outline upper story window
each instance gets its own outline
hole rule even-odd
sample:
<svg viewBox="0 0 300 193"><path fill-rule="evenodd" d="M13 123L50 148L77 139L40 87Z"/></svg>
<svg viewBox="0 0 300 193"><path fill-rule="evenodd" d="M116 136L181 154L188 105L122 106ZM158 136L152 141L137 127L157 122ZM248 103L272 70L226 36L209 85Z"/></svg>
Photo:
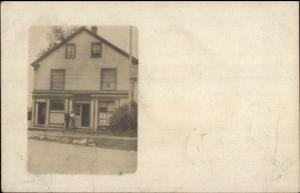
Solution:
<svg viewBox="0 0 300 193"><path fill-rule="evenodd" d="M66 44L65 51L65 58L68 59L74 59L76 55L76 45L74 44Z"/></svg>
<svg viewBox="0 0 300 193"><path fill-rule="evenodd" d="M116 90L117 86L117 72L116 68L102 68L101 71L101 89L104 90Z"/></svg>
<svg viewBox="0 0 300 193"><path fill-rule="evenodd" d="M50 82L50 86L51 90L64 90L65 84L65 70L63 69L57 69L53 70L52 68L50 78L51 79Z"/></svg>
<svg viewBox="0 0 300 193"><path fill-rule="evenodd" d="M98 42L95 42L91 44L91 57L94 58L100 58L102 55L102 44Z"/></svg>

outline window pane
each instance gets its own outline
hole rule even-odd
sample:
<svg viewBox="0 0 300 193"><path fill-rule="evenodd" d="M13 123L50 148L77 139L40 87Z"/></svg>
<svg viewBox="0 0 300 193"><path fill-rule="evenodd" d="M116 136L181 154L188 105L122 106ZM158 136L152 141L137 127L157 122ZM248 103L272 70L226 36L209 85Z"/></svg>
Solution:
<svg viewBox="0 0 300 193"><path fill-rule="evenodd" d="M102 89L107 90L114 90L116 88L116 84L113 82L103 82L102 87Z"/></svg>
<svg viewBox="0 0 300 193"><path fill-rule="evenodd" d="M51 89L58 90L63 90L64 88L65 72L65 70L52 70L51 73Z"/></svg>
<svg viewBox="0 0 300 193"><path fill-rule="evenodd" d="M75 104L74 108L75 112L76 117L77 116L80 116L80 104Z"/></svg>
<svg viewBox="0 0 300 193"><path fill-rule="evenodd" d="M114 81L115 79L115 69L107 69L103 70L103 81Z"/></svg>
<svg viewBox="0 0 300 193"><path fill-rule="evenodd" d="M32 115L32 112L30 110L27 115L27 120L31 120L32 118L31 119Z"/></svg>
<svg viewBox="0 0 300 193"><path fill-rule="evenodd" d="M115 111L116 107L115 105L115 101L101 101L99 107L99 111L102 112L111 112Z"/></svg>
<svg viewBox="0 0 300 193"><path fill-rule="evenodd" d="M101 80L102 80L101 84L101 88L104 89L108 90L112 90L116 89L116 69L102 69L102 71L101 76L102 74Z"/></svg>
<svg viewBox="0 0 300 193"><path fill-rule="evenodd" d="M91 52L92 57L101 57L101 50L102 52L101 48L102 50L101 45L100 43L92 43L92 54Z"/></svg>
<svg viewBox="0 0 300 193"><path fill-rule="evenodd" d="M108 101L108 111L111 112L115 111L115 102L114 101L110 101L109 103Z"/></svg>
<svg viewBox="0 0 300 193"><path fill-rule="evenodd" d="M107 102L103 101L100 102L100 107L107 107L108 106Z"/></svg>
<svg viewBox="0 0 300 193"><path fill-rule="evenodd" d="M108 112L107 107L101 107L100 110L100 112L107 112L107 110Z"/></svg>
<svg viewBox="0 0 300 193"><path fill-rule="evenodd" d="M50 103L50 110L58 110L63 111L64 109L64 100L51 100Z"/></svg>
<svg viewBox="0 0 300 193"><path fill-rule="evenodd" d="M68 51L68 58L73 58L74 54L72 49L71 51L71 47Z"/></svg>
<svg viewBox="0 0 300 193"><path fill-rule="evenodd" d="M100 53L101 49L101 46L99 45L93 45L93 53Z"/></svg>
<svg viewBox="0 0 300 193"><path fill-rule="evenodd" d="M105 101L101 101L100 104L100 112L107 112L108 110L108 103Z"/></svg>
<svg viewBox="0 0 300 193"><path fill-rule="evenodd" d="M66 58L75 58L75 45L73 44L71 45L66 45Z"/></svg>

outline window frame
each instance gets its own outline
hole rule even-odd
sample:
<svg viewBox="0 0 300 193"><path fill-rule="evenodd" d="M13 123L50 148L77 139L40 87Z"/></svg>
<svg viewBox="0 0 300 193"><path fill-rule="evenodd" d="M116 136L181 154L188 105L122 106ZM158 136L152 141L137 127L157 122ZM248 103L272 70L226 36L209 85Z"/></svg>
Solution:
<svg viewBox="0 0 300 193"><path fill-rule="evenodd" d="M27 120L30 121L32 120L32 110L31 109L27 111Z"/></svg>
<svg viewBox="0 0 300 193"><path fill-rule="evenodd" d="M74 110L73 109L75 116L81 116L81 108L82 108L80 103L74 103L74 108L73 106ZM78 105L79 107L79 112L75 111L78 110Z"/></svg>
<svg viewBox="0 0 300 193"><path fill-rule="evenodd" d="M100 71L100 90L117 90L117 85L118 87L117 82L117 68L101 68ZM103 71L104 71L107 70L114 70L115 72L115 76L114 80L115 86L113 89L104 89L103 86Z"/></svg>
<svg viewBox="0 0 300 193"><path fill-rule="evenodd" d="M99 101L99 105L98 109L99 113L111 113L115 112L117 108L116 101L114 100L101 100ZM105 103L106 105L106 107L105 107L107 111L103 112L102 110L101 112L101 103ZM114 109L113 111L109 111L109 103L113 103Z"/></svg>
<svg viewBox="0 0 300 193"><path fill-rule="evenodd" d="M100 101L99 108L99 112L102 113L108 113L108 101ZM106 111L101 111L101 108L104 108L100 106L102 105L100 104L107 104L105 105Z"/></svg>
<svg viewBox="0 0 300 193"><path fill-rule="evenodd" d="M101 58L102 56L102 43L100 42L92 42L91 45L91 58ZM100 47L100 53L101 54L97 55L94 53L93 52L93 46L96 46L94 45L99 45Z"/></svg>
<svg viewBox="0 0 300 193"><path fill-rule="evenodd" d="M65 90L65 81L66 77L65 79L66 75L66 70L64 69L51 69L50 72L50 90ZM53 81L52 76L53 78L53 72L55 71L63 71L64 72L63 83L63 88L61 89L54 89L53 86Z"/></svg>
<svg viewBox="0 0 300 193"><path fill-rule="evenodd" d="M65 45L65 59L75 59L76 57L76 44L74 43L69 43ZM68 53L67 50L68 52L68 47L74 47L74 56L72 57L68 57Z"/></svg>
<svg viewBox="0 0 300 193"><path fill-rule="evenodd" d="M65 110L65 100L61 99L50 99L49 104L49 111L52 112L64 112ZM58 101L63 104L63 109L52 109L52 105L55 101L56 103Z"/></svg>

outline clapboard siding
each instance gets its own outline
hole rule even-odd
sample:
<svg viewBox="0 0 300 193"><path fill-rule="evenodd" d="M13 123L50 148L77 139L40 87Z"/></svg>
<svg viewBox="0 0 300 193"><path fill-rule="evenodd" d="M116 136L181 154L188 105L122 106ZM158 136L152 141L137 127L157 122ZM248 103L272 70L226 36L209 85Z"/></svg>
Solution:
<svg viewBox="0 0 300 193"><path fill-rule="evenodd" d="M68 43L76 43L76 55L75 59L65 59L65 46L60 47L47 57L40 62L39 61L40 66L37 72L37 89L39 90L50 89L50 75L51 69L65 69L65 90L100 90L100 68L117 68L117 90L128 90L129 88L128 59L124 56L112 48L106 45L107 44L102 44L102 58L91 58L91 43L95 42L99 42L99 40L91 35L84 31L69 41Z"/></svg>

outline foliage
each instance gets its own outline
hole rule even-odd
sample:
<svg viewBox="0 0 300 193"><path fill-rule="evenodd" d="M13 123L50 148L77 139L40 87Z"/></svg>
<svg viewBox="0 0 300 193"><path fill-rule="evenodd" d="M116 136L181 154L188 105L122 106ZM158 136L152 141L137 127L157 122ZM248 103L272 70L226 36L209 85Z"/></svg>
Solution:
<svg viewBox="0 0 300 193"><path fill-rule="evenodd" d="M45 49L43 49L39 52L38 57L39 57L45 54L45 53L53 48L63 41L70 35L74 33L74 32L78 30L78 27L74 27L68 28L65 29L59 26L53 26L50 33L49 31L48 35L47 33L48 47Z"/></svg>
<svg viewBox="0 0 300 193"><path fill-rule="evenodd" d="M129 112L128 108L128 104L123 105L116 110L113 114L110 120L111 129L114 131L121 132L132 132L137 133L137 125L138 107L136 102L131 102L131 112Z"/></svg>

